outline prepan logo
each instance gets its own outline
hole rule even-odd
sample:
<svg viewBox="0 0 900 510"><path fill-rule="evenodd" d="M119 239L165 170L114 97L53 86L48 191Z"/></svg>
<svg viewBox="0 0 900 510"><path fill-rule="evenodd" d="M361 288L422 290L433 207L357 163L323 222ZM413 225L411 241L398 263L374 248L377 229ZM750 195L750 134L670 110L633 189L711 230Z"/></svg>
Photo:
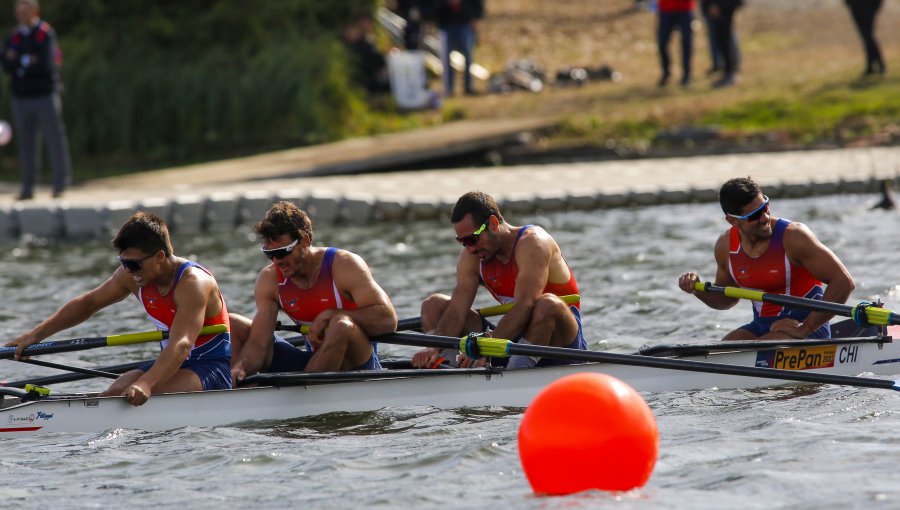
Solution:
<svg viewBox="0 0 900 510"><path fill-rule="evenodd" d="M26 416L22 416L8 415L8 423L12 424L17 423L30 423L36 421L46 421L52 419L54 413L45 413L41 411Z"/></svg>
<svg viewBox="0 0 900 510"><path fill-rule="evenodd" d="M756 367L771 368L786 370L803 370L832 367L835 365L836 346L834 345L812 347L763 351L757 354Z"/></svg>

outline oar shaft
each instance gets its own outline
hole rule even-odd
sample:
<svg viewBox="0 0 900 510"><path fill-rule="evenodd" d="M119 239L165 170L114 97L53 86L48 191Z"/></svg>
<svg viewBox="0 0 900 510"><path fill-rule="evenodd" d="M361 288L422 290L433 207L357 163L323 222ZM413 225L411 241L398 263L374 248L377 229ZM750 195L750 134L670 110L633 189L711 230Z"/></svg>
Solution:
<svg viewBox="0 0 900 510"><path fill-rule="evenodd" d="M40 366L73 372L93 377L101 377L113 379L118 378L119 374L106 371L79 367L32 359L28 360L21 359L20 362Z"/></svg>
<svg viewBox="0 0 900 510"><path fill-rule="evenodd" d="M482 317L491 317L505 314L515 306L514 302L504 304L494 305L477 309L476 312ZM397 331L403 331L418 330L422 329L422 317L412 317L414 318L402 319L398 322ZM567 295L559 296L562 301L568 305L580 303L580 294Z"/></svg>
<svg viewBox="0 0 900 510"><path fill-rule="evenodd" d="M488 338L478 338L478 344L484 355L499 356L499 346L505 342L506 355L534 356L585 362L597 362L624 365L761 378L792 381L821 383L900 390L900 386L895 381L880 379L836 375L722 364L689 360L647 357L645 356L523 344L517 344L507 340ZM414 346L458 349L465 338L448 337L415 333L393 333L376 338L378 342Z"/></svg>
<svg viewBox="0 0 900 510"><path fill-rule="evenodd" d="M736 299L744 299L775 304L788 307L798 308L829 313L842 316L853 317L855 307L842 304L808 298L767 293L757 290L733 287L724 287L716 286L708 282L698 282L694 285L696 290L706 292L717 292ZM890 310L878 307L867 307L865 312L868 322L875 325L900 324L900 315Z"/></svg>
<svg viewBox="0 0 900 510"><path fill-rule="evenodd" d="M70 352L108 346L116 346L165 340L168 336L168 331L150 331L146 332L123 334L104 337L91 337L38 343L27 347L24 351L24 356L31 356L49 354L61 352ZM203 335L216 334L226 332L228 328L224 325L204 326L199 333ZM14 357L16 347L0 347L0 359L8 359Z"/></svg>

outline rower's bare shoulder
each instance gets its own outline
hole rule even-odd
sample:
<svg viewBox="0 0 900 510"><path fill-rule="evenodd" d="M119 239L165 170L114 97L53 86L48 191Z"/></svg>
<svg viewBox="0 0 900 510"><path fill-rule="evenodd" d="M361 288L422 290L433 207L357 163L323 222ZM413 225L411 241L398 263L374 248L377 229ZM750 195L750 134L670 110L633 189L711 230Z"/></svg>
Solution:
<svg viewBox="0 0 900 510"><path fill-rule="evenodd" d="M344 271L354 269L360 269L367 270L368 265L361 256L348 250L339 249L335 252L333 264L337 271Z"/></svg>

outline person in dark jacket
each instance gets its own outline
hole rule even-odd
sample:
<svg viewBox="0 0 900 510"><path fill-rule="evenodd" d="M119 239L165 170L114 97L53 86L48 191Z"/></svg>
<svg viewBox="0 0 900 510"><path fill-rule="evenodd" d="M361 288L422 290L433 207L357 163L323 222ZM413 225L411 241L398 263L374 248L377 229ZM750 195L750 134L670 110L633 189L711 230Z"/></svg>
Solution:
<svg viewBox="0 0 900 510"><path fill-rule="evenodd" d="M713 29L718 47L722 53L724 67L722 77L712 85L716 88L729 87L736 83L737 64L735 60L735 55L733 34L734 18L736 12L743 4L743 0L709 0L708 13L713 23Z"/></svg>
<svg viewBox="0 0 900 510"><path fill-rule="evenodd" d="M473 50L477 33L477 24L484 14L483 0L438 0L434 12L435 22L439 30L441 45L441 58L444 71L443 76L444 94L448 97L454 94L454 72L450 62L450 53L455 50L460 52L464 58L464 93L469 94L475 94L470 69Z"/></svg>
<svg viewBox="0 0 900 510"><path fill-rule="evenodd" d="M12 102L13 115L17 130L22 181L20 200L33 199L34 189L40 152L38 141L39 129L47 143L53 172L53 197L59 197L71 182L71 162L65 128L62 117L61 84L59 69L62 59L54 29L39 17L40 9L38 0L17 0L15 7L15 13L18 23L7 40L2 55L3 67L11 76Z"/></svg>
<svg viewBox="0 0 900 510"><path fill-rule="evenodd" d="M876 16L882 5L882 0L845 0L851 12L854 21L865 48L866 56L866 63L864 75L881 74L885 73L885 67L879 46L874 34Z"/></svg>

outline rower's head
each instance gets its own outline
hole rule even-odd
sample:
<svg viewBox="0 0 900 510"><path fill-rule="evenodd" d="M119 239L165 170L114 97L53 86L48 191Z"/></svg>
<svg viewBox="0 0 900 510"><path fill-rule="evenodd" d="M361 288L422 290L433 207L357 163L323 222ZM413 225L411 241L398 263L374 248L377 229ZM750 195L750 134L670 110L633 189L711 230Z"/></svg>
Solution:
<svg viewBox="0 0 900 510"><path fill-rule="evenodd" d="M273 205L267 212L263 220L256 224L255 231L263 241L262 252L274 263L278 265L282 272L287 268L297 264L312 242L313 238L312 222L307 213L290 201L280 201Z"/></svg>
<svg viewBox="0 0 900 510"><path fill-rule="evenodd" d="M495 200L488 194L474 190L460 197L455 205L451 214L451 222L454 227L457 241L465 247L466 251L479 257L484 260L488 260L494 257L500 248L497 233L504 219Z"/></svg>
<svg viewBox="0 0 900 510"><path fill-rule="evenodd" d="M722 186L719 193L719 201L727 221L749 235L764 236L771 233L769 203L769 198L763 194L759 186L749 177L731 179Z"/></svg>
<svg viewBox="0 0 900 510"><path fill-rule="evenodd" d="M158 215L145 211L139 211L134 214L123 224L112 241L113 247L119 251L119 260L124 270L131 274L137 284L141 287L160 273L163 262L174 253L166 224Z"/></svg>

